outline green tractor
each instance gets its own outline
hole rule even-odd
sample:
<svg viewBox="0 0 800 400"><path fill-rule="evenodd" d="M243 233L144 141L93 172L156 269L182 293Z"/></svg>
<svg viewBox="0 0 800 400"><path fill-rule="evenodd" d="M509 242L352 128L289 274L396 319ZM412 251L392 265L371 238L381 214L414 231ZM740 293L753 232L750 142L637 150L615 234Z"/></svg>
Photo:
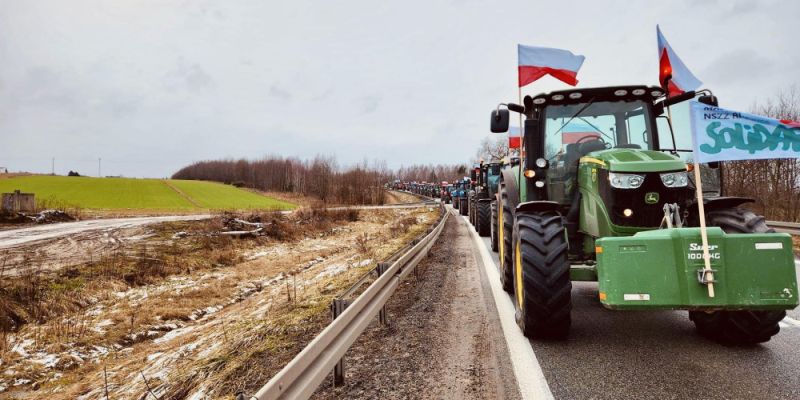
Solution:
<svg viewBox="0 0 800 400"><path fill-rule="evenodd" d="M560 339L567 337L571 324L571 281L598 281L598 299L605 308L616 310L687 310L700 335L726 344L743 345L765 342L778 332L786 311L799 305L791 236L770 229L763 218L740 206L753 199L722 196L724 184L717 164L699 166L704 194L702 208L697 205L691 163L691 146L677 143L691 143L688 129L679 137L672 128L678 116L668 119L670 107L699 95L698 101L716 106L716 99L709 91L691 92L667 98L659 87L624 86L574 89L524 97L523 105L503 104L491 113L491 132L507 132L510 110L525 115L521 164L502 171L498 199L498 246L503 288L513 294L517 322L526 337ZM708 256L711 269L706 268L699 213L703 209L707 226Z"/></svg>
<svg viewBox="0 0 800 400"><path fill-rule="evenodd" d="M470 190L470 177L465 177L457 181L455 185L456 188L453 194L453 202L454 208L459 209L459 214L463 216L467 216L469 211L468 197L467 197Z"/></svg>
<svg viewBox="0 0 800 400"><path fill-rule="evenodd" d="M476 191L479 190L478 185L478 181L480 177L481 168L481 164L475 163L470 171L470 189L467 193L468 213L468 219L470 223L474 226L476 225L475 220L477 215L476 210L477 203L476 200Z"/></svg>
<svg viewBox="0 0 800 400"><path fill-rule="evenodd" d="M475 172L476 178L476 183L474 189L471 193L470 207L471 221L476 231L481 236L490 236L491 232L492 210L499 182L502 163L498 162L485 163L481 162Z"/></svg>

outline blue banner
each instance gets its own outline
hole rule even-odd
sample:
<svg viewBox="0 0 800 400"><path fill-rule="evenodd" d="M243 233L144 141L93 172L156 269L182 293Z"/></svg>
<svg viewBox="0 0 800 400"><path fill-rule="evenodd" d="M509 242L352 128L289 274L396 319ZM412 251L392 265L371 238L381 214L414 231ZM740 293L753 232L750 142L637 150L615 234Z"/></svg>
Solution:
<svg viewBox="0 0 800 400"><path fill-rule="evenodd" d="M694 154L698 162L703 163L718 161L787 158L800 158L800 123L791 121L779 120L756 115L728 110L692 101L690 107Z"/></svg>

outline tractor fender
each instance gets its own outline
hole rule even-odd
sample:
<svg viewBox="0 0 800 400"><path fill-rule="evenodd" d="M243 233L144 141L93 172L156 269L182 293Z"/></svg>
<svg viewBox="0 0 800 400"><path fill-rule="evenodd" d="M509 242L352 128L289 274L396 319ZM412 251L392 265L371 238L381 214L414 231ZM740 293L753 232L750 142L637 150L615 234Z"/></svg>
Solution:
<svg viewBox="0 0 800 400"><path fill-rule="evenodd" d="M512 210L516 208L519 203L520 198L516 178L512 171L509 169L502 171L502 181L505 185L507 196L507 200Z"/></svg>
<svg viewBox="0 0 800 400"><path fill-rule="evenodd" d="M485 202L491 202L495 200L492 198L487 197L485 198L481 198L477 199L477 201L482 203Z"/></svg>
<svg viewBox="0 0 800 400"><path fill-rule="evenodd" d="M556 202L550 201L531 201L518 204L515 209L515 213L518 212L533 212L552 211L559 212L560 204Z"/></svg>
<svg viewBox="0 0 800 400"><path fill-rule="evenodd" d="M755 200L751 198L728 196L730 197L720 197L704 198L704 208L706 212L713 210L733 208L746 203L753 203ZM697 215L697 203L696 200L690 203L687 207L688 211L693 215Z"/></svg>

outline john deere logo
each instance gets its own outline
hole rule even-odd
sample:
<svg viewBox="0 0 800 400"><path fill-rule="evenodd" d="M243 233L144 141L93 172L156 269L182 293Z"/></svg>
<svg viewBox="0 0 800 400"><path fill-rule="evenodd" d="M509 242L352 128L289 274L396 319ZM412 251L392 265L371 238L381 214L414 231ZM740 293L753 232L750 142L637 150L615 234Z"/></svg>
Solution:
<svg viewBox="0 0 800 400"><path fill-rule="evenodd" d="M645 203L650 204L655 204L659 202L659 194L656 192L647 192L645 196Z"/></svg>

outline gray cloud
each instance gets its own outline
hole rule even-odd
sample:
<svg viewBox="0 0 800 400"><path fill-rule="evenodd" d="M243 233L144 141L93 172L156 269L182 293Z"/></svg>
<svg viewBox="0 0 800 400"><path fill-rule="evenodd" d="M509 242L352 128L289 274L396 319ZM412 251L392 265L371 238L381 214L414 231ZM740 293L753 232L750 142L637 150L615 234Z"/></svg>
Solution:
<svg viewBox="0 0 800 400"><path fill-rule="evenodd" d="M800 61L793 29L800 2L754 1L619 2L582 0L565 4L514 0L489 7L479 2L326 2L303 0L282 3L250 1L164 0L156 7L133 1L73 0L4 1L0 18L0 114L0 164L15 170L49 171L50 157L57 157L57 167L94 171L98 157L103 157L106 174L161 177L194 160L224 157L259 157L268 153L310 157L317 153L335 154L342 166L372 157L386 160L390 167L417 162L467 162L488 132L486 114L499 102L516 101L516 43L565 48L588 57L579 75L581 87L644 83L657 84L655 25L660 24L674 49L703 82L719 96L724 106L744 110L799 79L795 73ZM525 95L565 88L565 84L545 78L523 89Z"/></svg>
<svg viewBox="0 0 800 400"><path fill-rule="evenodd" d="M360 99L361 108L363 113L367 114L375 112L378 108L382 100L382 97L377 95L369 95L371 96L366 96Z"/></svg>
<svg viewBox="0 0 800 400"><path fill-rule="evenodd" d="M722 81L735 83L746 80L751 80L772 75L775 63L771 60L752 49L736 49L725 53L712 60L708 66L702 72L703 76L713 76L716 81Z"/></svg>
<svg viewBox="0 0 800 400"><path fill-rule="evenodd" d="M198 91L213 86L214 81L210 75L206 73L204 69L197 63L187 65L183 58L179 58L174 68L165 73L162 82L165 88L171 91L181 89L192 91Z"/></svg>
<svg viewBox="0 0 800 400"><path fill-rule="evenodd" d="M292 100L292 95L289 91L285 90L277 85L274 84L269 87L269 95L280 100L287 101Z"/></svg>

